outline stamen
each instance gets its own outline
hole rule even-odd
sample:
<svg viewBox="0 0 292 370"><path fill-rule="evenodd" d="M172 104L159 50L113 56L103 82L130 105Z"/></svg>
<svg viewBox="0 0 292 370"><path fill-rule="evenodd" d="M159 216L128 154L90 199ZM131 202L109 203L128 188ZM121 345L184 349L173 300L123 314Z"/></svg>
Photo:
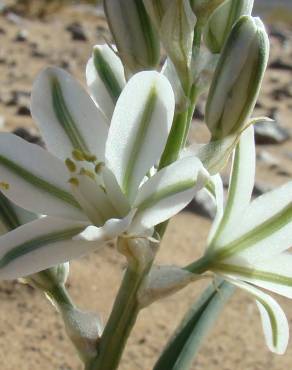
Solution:
<svg viewBox="0 0 292 370"><path fill-rule="evenodd" d="M68 182L69 183L74 186L79 186L79 180L75 177L73 177L69 179Z"/></svg>
<svg viewBox="0 0 292 370"><path fill-rule="evenodd" d="M95 175L94 172L91 171L84 168L81 168L79 173L80 175L84 175L89 177L94 180L95 179Z"/></svg>
<svg viewBox="0 0 292 370"><path fill-rule="evenodd" d="M74 149L72 152L72 154L73 158L77 161L84 161L86 160L84 154L81 150L77 149Z"/></svg>
<svg viewBox="0 0 292 370"><path fill-rule="evenodd" d="M96 164L95 169L95 173L97 174L101 174L99 173L103 170L102 169L105 165L105 163L104 162L100 162Z"/></svg>
<svg viewBox="0 0 292 370"><path fill-rule="evenodd" d="M87 152L84 152L83 154L86 161L90 162L94 162L93 163L97 161L97 157L96 156L91 154Z"/></svg>
<svg viewBox="0 0 292 370"><path fill-rule="evenodd" d="M4 182L0 182L0 189L4 190L8 190L10 186L8 183Z"/></svg>
<svg viewBox="0 0 292 370"><path fill-rule="evenodd" d="M77 168L75 163L69 158L68 157L65 161L65 163L69 171L73 173L74 172L75 172Z"/></svg>

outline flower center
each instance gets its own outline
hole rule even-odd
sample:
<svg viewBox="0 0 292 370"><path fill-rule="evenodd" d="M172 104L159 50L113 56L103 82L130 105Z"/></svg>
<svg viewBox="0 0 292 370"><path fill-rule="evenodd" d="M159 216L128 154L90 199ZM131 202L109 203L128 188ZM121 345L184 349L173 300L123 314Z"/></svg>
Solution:
<svg viewBox="0 0 292 370"><path fill-rule="evenodd" d="M83 209L87 216L94 225L101 226L109 219L114 218L119 218L119 214L112 203L108 195L103 178L103 171L105 164L101 162L92 154L83 152L75 148L72 153L72 158L66 158L65 163L71 176L68 181L71 186L71 190L75 198Z"/></svg>

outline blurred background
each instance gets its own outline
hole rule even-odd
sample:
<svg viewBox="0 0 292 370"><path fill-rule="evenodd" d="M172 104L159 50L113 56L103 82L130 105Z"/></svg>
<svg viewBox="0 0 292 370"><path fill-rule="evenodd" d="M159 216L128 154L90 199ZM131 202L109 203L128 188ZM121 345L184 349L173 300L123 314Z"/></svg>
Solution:
<svg viewBox="0 0 292 370"><path fill-rule="evenodd" d="M42 0L0 1L0 130L13 132L32 142L41 143L38 131L31 119L29 103L32 84L39 71L47 65L56 65L64 68L85 84L85 66L94 44L111 41L100 1ZM271 53L269 65L260 97L256 107L255 115L265 115L274 119L274 123L256 126L258 169L254 194L257 196L291 179L292 172L292 0L255 0L255 13L265 18L271 41ZM57 314L38 291L14 281L6 282L1 281L0 286L0 370L82 370L81 366L70 344L66 339L62 325ZM204 345L192 370L280 370L292 368L292 340L286 356L278 357L269 353L265 345L257 309L253 301L242 293L237 292L228 304ZM201 282L192 285L175 295L151 306L141 313L123 359L121 370L150 370L165 343L187 309L207 283ZM101 252L72 263L69 284L70 293L82 308L99 312L106 321L122 275L124 261L110 246ZM209 200L199 195L185 211L175 217L171 223L158 257L160 263L184 265L201 255L215 209ZM191 130L190 141L205 142L208 136L203 123L205 101L204 96L198 103ZM292 324L292 301L278 298L289 318ZM223 174L223 181L227 183L227 176Z"/></svg>

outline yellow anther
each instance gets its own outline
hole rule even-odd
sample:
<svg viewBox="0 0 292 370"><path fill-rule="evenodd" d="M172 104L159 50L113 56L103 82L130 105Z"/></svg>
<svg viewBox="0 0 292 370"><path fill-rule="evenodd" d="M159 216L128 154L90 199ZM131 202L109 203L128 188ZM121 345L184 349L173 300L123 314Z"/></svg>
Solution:
<svg viewBox="0 0 292 370"><path fill-rule="evenodd" d="M0 189L4 190L8 190L10 186L8 183L4 182L0 182Z"/></svg>
<svg viewBox="0 0 292 370"><path fill-rule="evenodd" d="M94 172L91 171L83 168L81 168L80 171L80 175L84 175L89 177L94 180L95 179L95 175Z"/></svg>
<svg viewBox="0 0 292 370"><path fill-rule="evenodd" d="M83 154L86 161L91 162L95 162L97 161L97 157L96 156L91 154L87 152L84 152Z"/></svg>
<svg viewBox="0 0 292 370"><path fill-rule="evenodd" d="M68 182L69 183L74 186L79 186L79 180L75 177L73 177L69 179Z"/></svg>
<svg viewBox="0 0 292 370"><path fill-rule="evenodd" d="M74 149L72 152L72 154L73 158L77 161L85 161L85 157L83 152L82 151L78 149Z"/></svg>
<svg viewBox="0 0 292 370"><path fill-rule="evenodd" d="M76 169L76 164L69 158L68 157L65 161L65 163L67 167L70 172L75 172L77 168Z"/></svg>
<svg viewBox="0 0 292 370"><path fill-rule="evenodd" d="M105 164L104 162L100 162L96 164L95 169L95 173L100 174L100 173L102 169L105 165Z"/></svg>

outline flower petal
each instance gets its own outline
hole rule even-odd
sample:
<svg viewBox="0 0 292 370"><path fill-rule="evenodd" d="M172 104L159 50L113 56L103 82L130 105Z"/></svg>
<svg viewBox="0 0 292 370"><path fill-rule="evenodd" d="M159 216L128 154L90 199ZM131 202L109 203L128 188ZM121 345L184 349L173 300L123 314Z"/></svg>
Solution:
<svg viewBox="0 0 292 370"><path fill-rule="evenodd" d="M93 98L110 122L117 100L122 90L126 83L123 66L120 59L108 45L104 44L105 45L96 45L93 50L93 55L89 60L86 69L87 84Z"/></svg>
<svg viewBox="0 0 292 370"><path fill-rule="evenodd" d="M118 212L121 216L127 214L130 210L130 206L128 201L124 194L122 192L113 173L109 169L105 167L106 168L103 168L102 172L104 183L109 200L112 204L118 211Z"/></svg>
<svg viewBox="0 0 292 370"><path fill-rule="evenodd" d="M119 98L114 112L109 132L108 140L106 144L106 158L108 166L114 174L123 192L132 200L135 196L138 188L145 175L153 165L157 162L161 155L165 146L172 122L174 110L174 95L171 86L165 76L153 71L139 72L130 79Z"/></svg>
<svg viewBox="0 0 292 370"><path fill-rule="evenodd" d="M105 222L105 224L101 227L97 227L92 225L88 226L85 230L73 238L75 240L79 240L92 241L92 242L101 240L105 241L113 239L127 231L131 223L136 212L136 210L131 210L126 217L120 219L116 219L112 218Z"/></svg>
<svg viewBox="0 0 292 370"><path fill-rule="evenodd" d="M77 185L75 182L72 183L71 188L72 192L93 224L99 226L103 225L105 221L111 218L119 217L118 210L115 209L115 205L112 204L107 194L104 190L104 186L99 183L100 178L89 177L87 174L80 174L75 177L77 181Z"/></svg>
<svg viewBox="0 0 292 370"><path fill-rule="evenodd" d="M212 224L211 230L210 230L208 238L208 245L210 244L215 234L219 224L221 221L223 215L224 207L223 202L224 204L224 192L222 180L219 174L210 177L210 180L206 187L207 190L209 194L214 200L216 204L216 215Z"/></svg>
<svg viewBox="0 0 292 370"><path fill-rule="evenodd" d="M288 249L292 243L292 236L291 232L292 224L292 204L291 200L292 188L292 181L283 186L263 195L252 202L242 216L237 225L221 240L221 244L216 244L215 259L225 260L232 256L246 260L250 263L259 260L268 259Z"/></svg>
<svg viewBox="0 0 292 370"><path fill-rule="evenodd" d="M285 314L282 309L276 301L270 296L264 293L260 290L248 284L234 280L229 279L231 283L240 288L253 295L256 300L257 305L260 312L264 333L267 345L272 352L279 354L284 354L286 350L288 344L289 336L289 326L288 321Z"/></svg>
<svg viewBox="0 0 292 370"><path fill-rule="evenodd" d="M70 221L55 218L45 217L26 224L0 237L0 279L12 279L26 276L40 271L81 256L95 249L100 244L95 241L94 243L78 241L72 241L73 237L83 231L86 226L85 223Z"/></svg>
<svg viewBox="0 0 292 370"><path fill-rule="evenodd" d="M49 67L40 73L35 82L33 87L31 103L31 109L32 115L38 124L49 150L60 158L65 159L71 156L73 149L78 149L84 152L89 152L97 156L98 160L103 161L104 157L104 151L108 128L108 123L102 112L98 109L90 97L78 82L73 79L69 74L61 69L53 67Z"/></svg>
<svg viewBox="0 0 292 370"><path fill-rule="evenodd" d="M77 220L87 220L86 216L82 212L79 205L73 197L67 184L68 177L68 173L67 169L63 163L48 152L36 145L28 143L15 135L7 133L1 133L0 138L0 182L7 184L3 189L4 194L12 201L18 205L33 212L43 214Z"/></svg>
<svg viewBox="0 0 292 370"><path fill-rule="evenodd" d="M228 274L245 281L287 297L292 299L292 255L289 253L283 253L272 258L272 259L261 261L251 264L244 260L236 258L232 258L226 263L216 265L216 269L219 269L223 273Z"/></svg>
<svg viewBox="0 0 292 370"><path fill-rule="evenodd" d="M181 83L180 79L172 62L168 57L162 67L161 73L166 77L167 77L173 89L175 96L176 105L179 109L183 110L187 108L187 104L189 103L187 96L186 96Z"/></svg>
<svg viewBox="0 0 292 370"><path fill-rule="evenodd" d="M1 235L16 228L25 223L29 222L39 217L37 215L17 206L13 203L0 191L0 235Z"/></svg>
<svg viewBox="0 0 292 370"><path fill-rule="evenodd" d="M184 208L191 200L197 191L201 189L209 178L208 174L199 160L195 157L186 157L175 162L159 171L151 178L139 189L137 198L134 203L134 207L138 209L138 211L133 222L132 228L136 230L142 230L150 228L170 218Z"/></svg>
<svg viewBox="0 0 292 370"><path fill-rule="evenodd" d="M224 240L226 235L230 234L234 227L241 223L242 214L249 205L254 185L255 171L255 153L254 130L252 126L251 126L244 131L236 148L234 154L227 200L223 216L212 242L212 244L209 248L216 248L217 242L220 246L222 240Z"/></svg>

